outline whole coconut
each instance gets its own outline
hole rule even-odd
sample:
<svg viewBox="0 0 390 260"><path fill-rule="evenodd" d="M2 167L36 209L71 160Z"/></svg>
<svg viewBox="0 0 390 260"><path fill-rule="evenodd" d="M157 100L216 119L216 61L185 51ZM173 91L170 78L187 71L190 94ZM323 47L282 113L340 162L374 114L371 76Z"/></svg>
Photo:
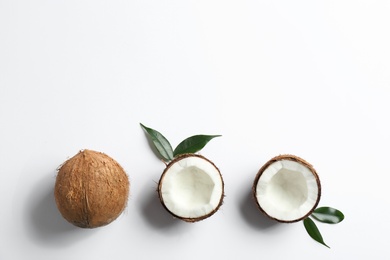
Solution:
<svg viewBox="0 0 390 260"><path fill-rule="evenodd" d="M60 212L65 219L76 226L84 228L94 228L103 226L109 224L119 216L126 206L129 192L129 182L128 177L122 167L112 158L102 153L90 150L83 150L65 162L60 168L56 180L54 193L57 206Z"/></svg>

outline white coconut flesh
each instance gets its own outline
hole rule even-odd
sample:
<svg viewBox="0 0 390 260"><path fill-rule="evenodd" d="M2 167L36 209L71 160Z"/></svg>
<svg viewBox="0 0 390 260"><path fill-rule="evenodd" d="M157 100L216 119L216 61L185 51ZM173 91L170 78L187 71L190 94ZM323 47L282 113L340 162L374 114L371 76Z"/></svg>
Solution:
<svg viewBox="0 0 390 260"><path fill-rule="evenodd" d="M165 171L161 180L159 192L165 207L173 214L181 218L197 219L211 214L220 206L223 195L223 182L219 170L211 162L204 158L196 156L189 156L172 163Z"/></svg>
<svg viewBox="0 0 390 260"><path fill-rule="evenodd" d="M271 164L264 170L259 179L256 188L256 198L260 206L265 213L274 219L287 222L291 222L302 218L312 211L318 202L320 189L315 175L309 168L299 162L288 160L279 160Z"/></svg>

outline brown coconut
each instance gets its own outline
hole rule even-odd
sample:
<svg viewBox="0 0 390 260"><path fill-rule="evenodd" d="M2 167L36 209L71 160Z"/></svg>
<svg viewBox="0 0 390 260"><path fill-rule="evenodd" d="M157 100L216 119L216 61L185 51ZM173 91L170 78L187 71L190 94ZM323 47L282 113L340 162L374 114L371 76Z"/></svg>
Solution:
<svg viewBox="0 0 390 260"><path fill-rule="evenodd" d="M65 162L60 168L56 179L54 193L57 206L61 214L66 220L75 225L82 228L94 228L104 226L115 220L122 212L125 208L127 203L129 191L129 182L128 177L124 170L115 160L103 153L90 150L83 150Z"/></svg>
<svg viewBox="0 0 390 260"><path fill-rule="evenodd" d="M285 154L283 155L279 155L274 157L267 162L261 167L256 176L252 188L252 193L258 208L261 212L271 219L283 223L292 223L300 221L308 217L317 207L321 197L321 185L319 177L316 171L312 165L305 160L297 156L289 154ZM281 160L288 160L296 162L308 168L316 180L316 184L318 189L318 193L315 202L310 210L300 217L293 220L288 221L279 219L267 213L257 199L256 188L261 177L263 173L269 166L275 162L279 161Z"/></svg>

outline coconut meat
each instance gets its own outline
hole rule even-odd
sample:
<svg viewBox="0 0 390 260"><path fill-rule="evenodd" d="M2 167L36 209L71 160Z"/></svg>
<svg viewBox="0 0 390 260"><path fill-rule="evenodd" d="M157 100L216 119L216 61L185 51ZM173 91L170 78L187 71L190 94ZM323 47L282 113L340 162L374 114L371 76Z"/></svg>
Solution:
<svg viewBox="0 0 390 260"><path fill-rule="evenodd" d="M283 221L293 221L302 218L310 212L317 203L319 190L316 178L309 168L302 164L295 161L287 160L279 160L269 165L263 172L258 181L256 188L256 196L259 204L266 214L276 219Z"/></svg>
<svg viewBox="0 0 390 260"><path fill-rule="evenodd" d="M190 156L173 163L166 171L161 186L160 192L164 203L168 210L172 212L175 215L184 218L197 218L202 217L211 213L219 206L223 193L223 184L221 176L217 168L209 161L200 157Z"/></svg>

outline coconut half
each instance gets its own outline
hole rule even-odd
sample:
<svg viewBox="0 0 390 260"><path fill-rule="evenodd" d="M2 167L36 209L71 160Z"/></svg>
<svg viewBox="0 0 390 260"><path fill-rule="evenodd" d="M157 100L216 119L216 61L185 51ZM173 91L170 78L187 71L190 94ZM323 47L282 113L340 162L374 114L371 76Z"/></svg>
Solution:
<svg viewBox="0 0 390 260"><path fill-rule="evenodd" d="M321 194L321 187L319 178L314 168L307 162L301 158L293 155L281 155L273 158L266 163L259 171L256 176L253 186L253 193L259 209L269 217L280 222L288 223L300 221L310 215L315 209L319 202Z"/></svg>
<svg viewBox="0 0 390 260"><path fill-rule="evenodd" d="M224 195L224 183L219 170L211 161L201 155L193 154L185 154L176 158L169 163L160 178L158 188L158 192L160 200L164 207L174 216L188 222L194 222L202 220L214 214L222 204Z"/></svg>

